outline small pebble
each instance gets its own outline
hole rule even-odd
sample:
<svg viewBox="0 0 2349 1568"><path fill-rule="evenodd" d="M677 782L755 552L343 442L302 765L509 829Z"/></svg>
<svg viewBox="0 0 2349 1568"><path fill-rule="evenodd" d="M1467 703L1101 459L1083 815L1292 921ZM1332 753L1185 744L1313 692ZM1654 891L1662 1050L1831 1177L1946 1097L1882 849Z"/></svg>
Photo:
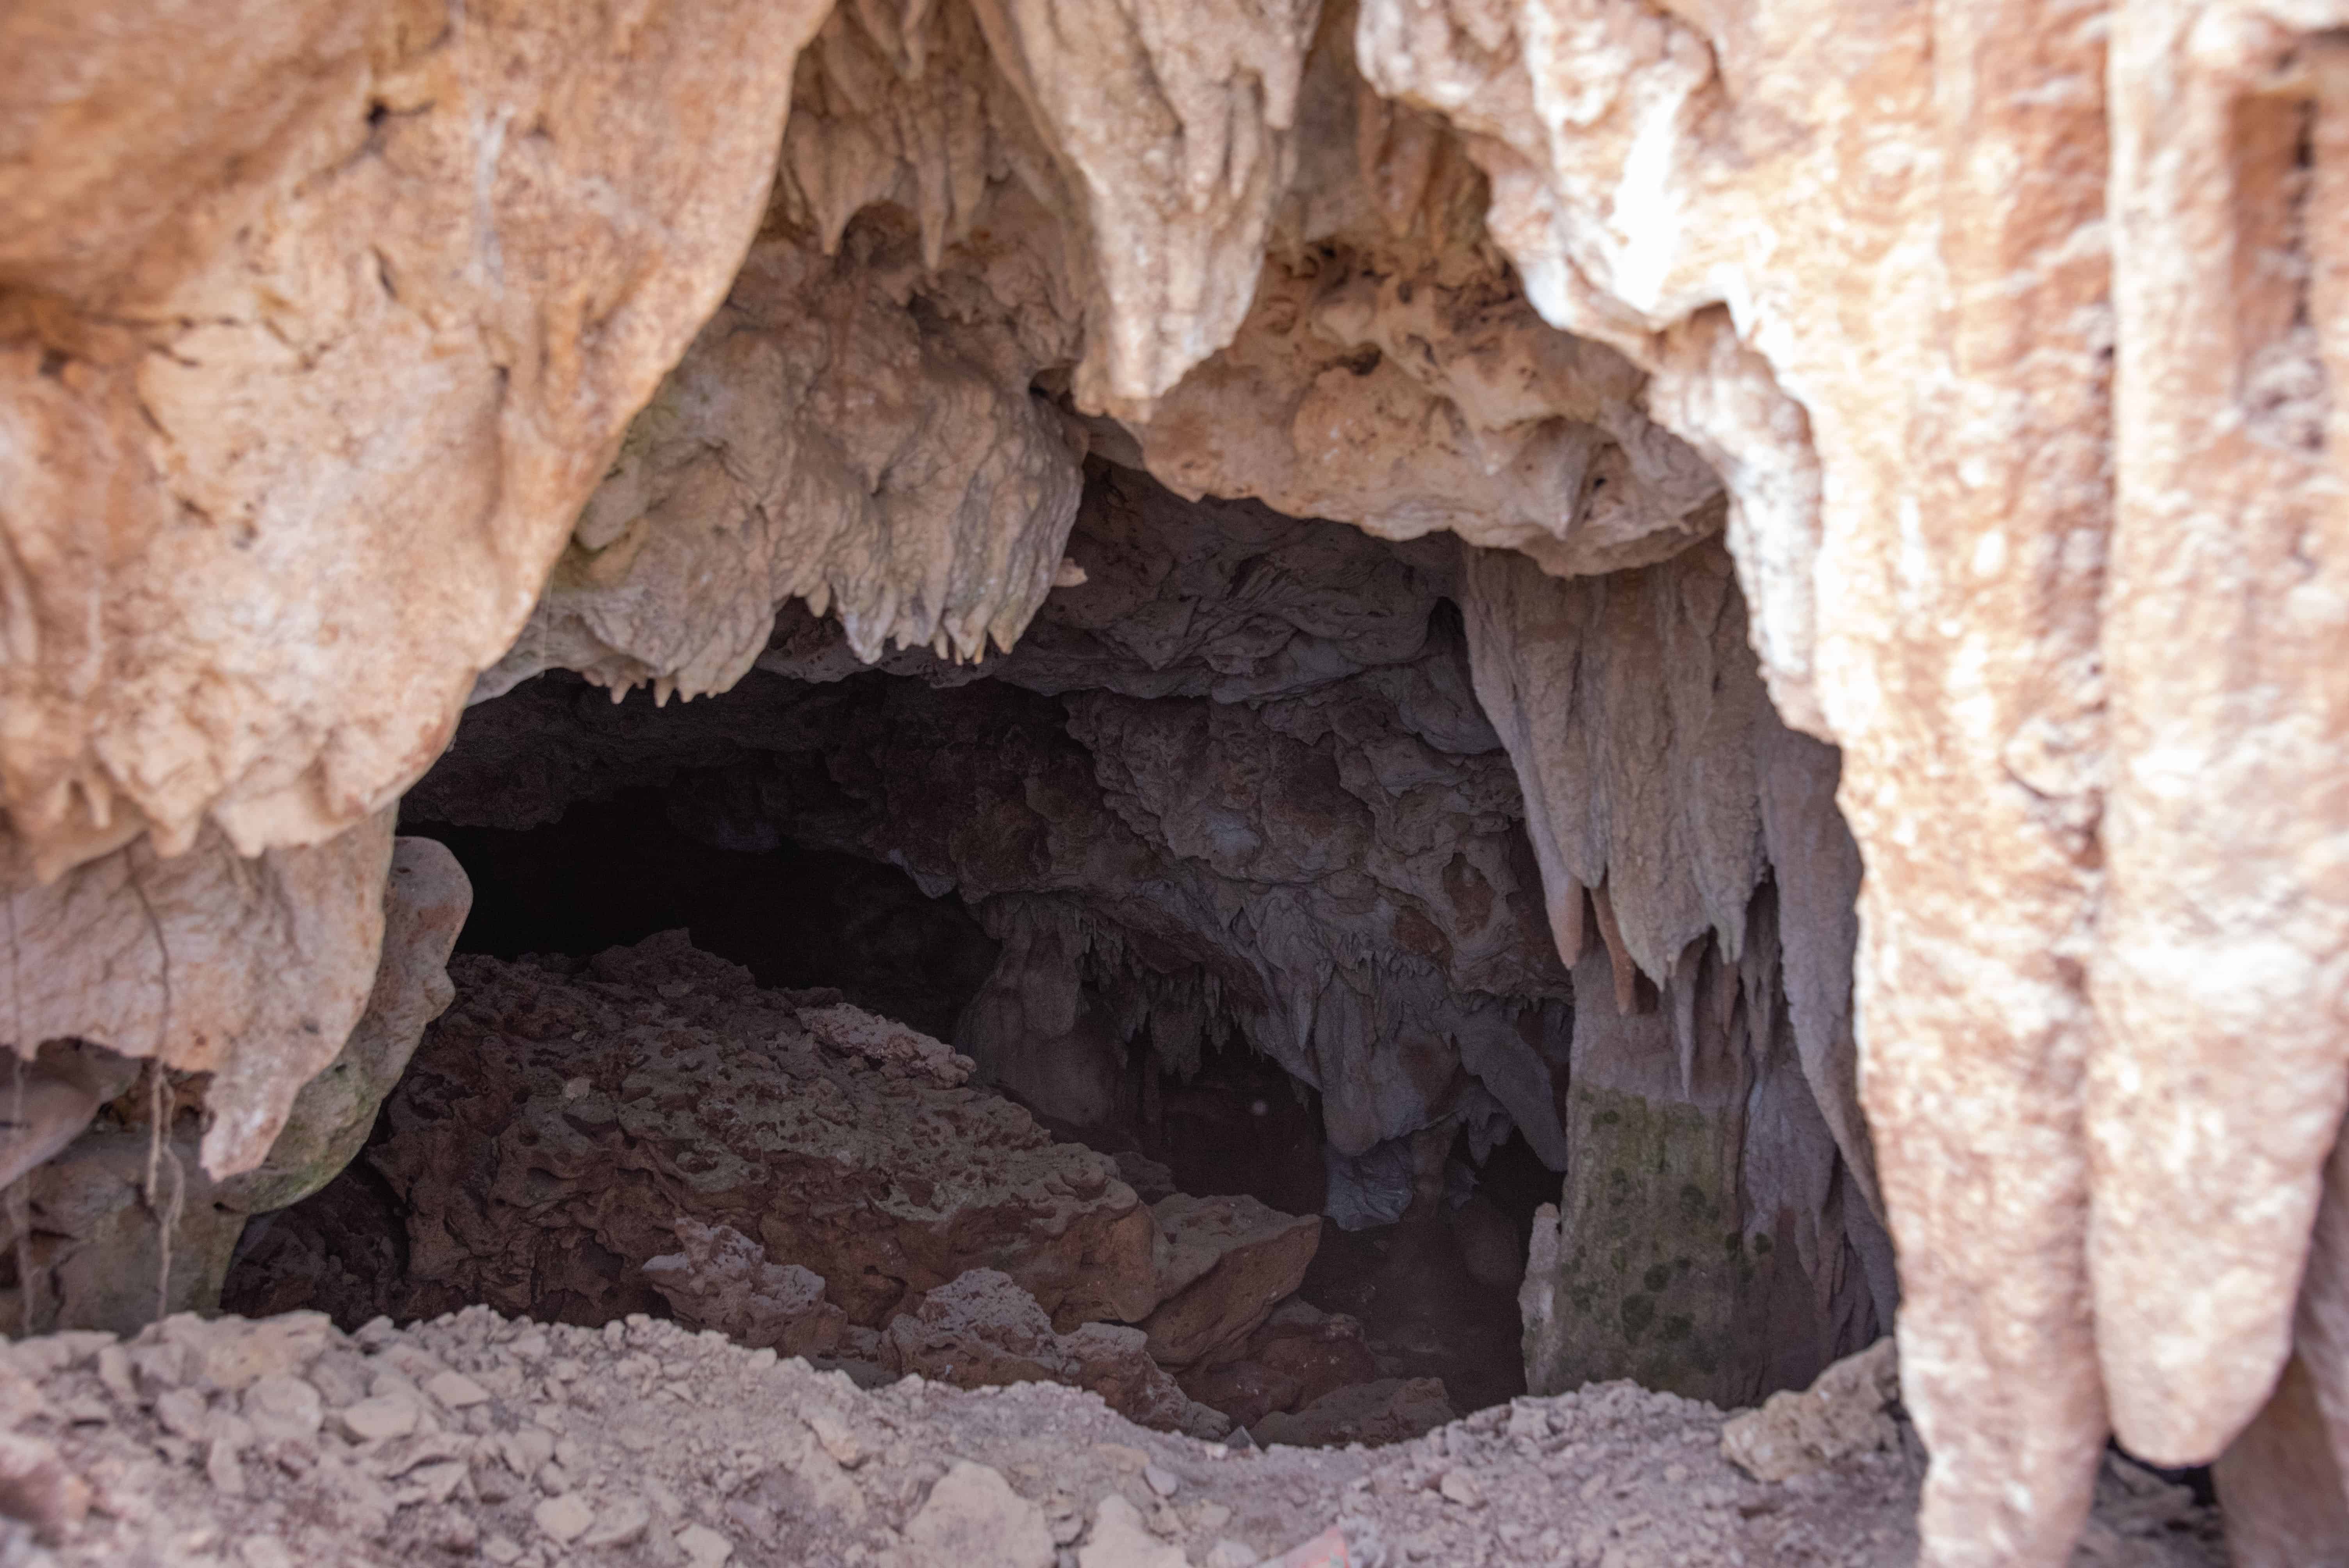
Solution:
<svg viewBox="0 0 2349 1568"><path fill-rule="evenodd" d="M733 1544L724 1536L704 1525L693 1524L677 1533L677 1543L694 1568L715 1568L730 1560L733 1553Z"/></svg>
<svg viewBox="0 0 2349 1568"><path fill-rule="evenodd" d="M1171 1471L1153 1462L1144 1466L1142 1476L1149 1489L1162 1498L1171 1498L1180 1489L1181 1480Z"/></svg>
<svg viewBox="0 0 2349 1568"><path fill-rule="evenodd" d="M445 1371L431 1377L424 1386L425 1392L447 1408L456 1410L484 1403L491 1398L488 1392L471 1378L455 1371Z"/></svg>
<svg viewBox="0 0 2349 1568"><path fill-rule="evenodd" d="M1445 1472L1440 1483L1439 1491L1445 1499L1463 1507L1473 1508L1481 1506L1485 1500L1481 1489L1465 1471L1455 1470Z"/></svg>
<svg viewBox="0 0 2349 1568"><path fill-rule="evenodd" d="M568 1544L585 1533L594 1522L593 1509L578 1493L568 1492L542 1501L533 1511L533 1521L541 1531L560 1543Z"/></svg>
<svg viewBox="0 0 2349 1568"><path fill-rule="evenodd" d="M415 1430L420 1415L413 1398L402 1392L395 1391L365 1398L339 1412L337 1419L342 1429L354 1442L367 1442L406 1436Z"/></svg>

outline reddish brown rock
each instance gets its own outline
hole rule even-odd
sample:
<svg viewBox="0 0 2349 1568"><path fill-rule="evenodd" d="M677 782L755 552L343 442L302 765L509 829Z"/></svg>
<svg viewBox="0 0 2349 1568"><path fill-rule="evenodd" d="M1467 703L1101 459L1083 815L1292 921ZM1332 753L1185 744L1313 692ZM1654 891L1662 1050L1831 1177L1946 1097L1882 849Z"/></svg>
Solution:
<svg viewBox="0 0 2349 1568"><path fill-rule="evenodd" d="M1284 1215L1247 1195L1204 1198L1177 1193L1160 1201L1152 1210L1164 1236L1159 1256L1159 1283L1164 1300L1143 1323L1154 1357L1169 1366L1189 1365L1237 1342L1266 1319L1274 1305L1298 1289L1319 1243L1320 1217Z"/></svg>
<svg viewBox="0 0 2349 1568"><path fill-rule="evenodd" d="M368 1155L410 1204L411 1272L403 1314L426 1315L474 1300L543 1317L594 1321L662 1305L641 1264L677 1249L677 1220L727 1225L759 1243L771 1263L811 1268L853 1322L877 1327L905 1300L976 1267L1001 1268L1061 1324L1143 1317L1158 1300L1153 1218L1101 1155L1052 1141L1028 1114L997 1096L933 1079L897 1076L822 1047L783 994L760 990L744 970L692 949L679 932L603 954L574 975L474 956L456 961L459 1002L429 1034L388 1110L390 1132Z"/></svg>
<svg viewBox="0 0 2349 1568"><path fill-rule="evenodd" d="M1298 1410L1341 1387L1375 1381L1379 1376L1377 1364L1364 1339L1361 1323L1348 1315L1324 1313L1297 1297L1285 1300L1237 1348L1234 1358L1202 1361L1177 1375L1185 1394L1225 1413L1241 1425L1252 1428L1268 1413Z"/></svg>
<svg viewBox="0 0 2349 1568"><path fill-rule="evenodd" d="M707 1226L690 1219L680 1219L676 1227L682 1251L648 1259L642 1269L688 1327L716 1329L739 1343L754 1348L771 1347L785 1355L825 1355L840 1343L845 1315L823 1297L824 1279L801 1265L771 1264L761 1245L730 1226Z"/></svg>

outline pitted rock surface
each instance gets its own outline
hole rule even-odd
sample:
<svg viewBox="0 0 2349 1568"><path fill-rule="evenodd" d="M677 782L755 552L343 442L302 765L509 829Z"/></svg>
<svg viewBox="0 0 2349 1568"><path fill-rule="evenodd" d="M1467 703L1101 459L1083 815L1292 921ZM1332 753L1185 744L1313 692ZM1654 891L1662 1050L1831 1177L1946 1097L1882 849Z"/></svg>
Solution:
<svg viewBox="0 0 2349 1568"><path fill-rule="evenodd" d="M469 955L453 964L460 1000L429 1034L388 1110L389 1134L367 1153L412 1209L407 1313L478 1298L502 1308L601 1318L659 1303L641 1264L675 1251L678 1217L729 1226L761 1243L771 1261L812 1269L853 1323L877 1327L907 1298L980 1266L1003 1269L1062 1324L1141 1318L1157 1303L1153 1218L1103 1156L1054 1141L1024 1112L995 1094L887 1070L823 1047L783 994L761 991L744 970L694 950L676 932L599 956L574 974Z"/></svg>

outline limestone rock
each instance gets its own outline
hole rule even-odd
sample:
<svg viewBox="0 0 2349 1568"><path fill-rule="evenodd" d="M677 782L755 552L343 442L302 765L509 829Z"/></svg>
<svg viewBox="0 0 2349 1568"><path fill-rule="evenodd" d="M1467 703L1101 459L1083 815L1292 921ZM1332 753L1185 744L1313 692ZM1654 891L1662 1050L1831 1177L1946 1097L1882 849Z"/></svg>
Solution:
<svg viewBox="0 0 2349 1568"><path fill-rule="evenodd" d="M1546 577L1520 558L1479 552L1467 564L1469 639L1480 690L1516 759L1561 956L1577 964L1574 1037L1565 1094L1569 1152L1560 1219L1526 1271L1524 1302L1528 1387L1550 1392L1622 1376L1734 1406L1808 1379L1876 1336L1892 1307L1891 1251L1860 1179L1874 1164L1856 1103L1856 1051L1839 1007L1850 927L1836 911L1857 864L1820 818L1833 813L1817 779L1821 761L1782 737L1744 639L1744 612L1725 552L1705 544L1641 571L1568 583ZM1786 853L1804 924L1789 925L1769 856ZM1803 1007L1788 1006L1789 954L1799 953Z"/></svg>
<svg viewBox="0 0 2349 1568"><path fill-rule="evenodd" d="M775 1348L781 1355L831 1355L839 1342L845 1314L823 1298L824 1279L801 1265L770 1263L763 1247L728 1225L710 1226L685 1217L675 1225L683 1251L647 1259L642 1269L688 1327L716 1329L746 1346Z"/></svg>
<svg viewBox="0 0 2349 1568"><path fill-rule="evenodd" d="M31 1525L46 1539L54 1541L71 1532L86 1516L91 1498L88 1485L67 1466L51 1441L28 1432L0 1433L0 1513Z"/></svg>
<svg viewBox="0 0 2349 1568"><path fill-rule="evenodd" d="M324 1185L354 1158L424 1029L452 995L444 965L470 903L471 887L447 849L429 841L405 837L391 841L389 878L372 892L373 922L350 910L349 926L375 925L381 933L375 983L340 1052L292 1096L281 1128L255 1167L215 1181L199 1157L210 1144L183 1086L129 1097L140 1115L127 1119L119 1104L94 1119L78 1139L16 1183L24 1225L44 1238L32 1276L1 1296L39 1326L132 1331L167 1312L216 1309L230 1259L249 1218L290 1205ZM281 1022L305 1004L335 1003L333 989L306 993L241 966L275 952L332 962L338 937L356 946L349 931L318 932L306 923L318 911L315 881L275 882L270 863L316 861L328 852L284 851L263 857L261 879L233 861L164 862L202 881L215 874L243 895L249 923L224 933L204 931L199 909L183 909L167 930L186 940L182 959L258 929L273 937L222 955L223 969L190 982L191 1006L219 1005L221 989L265 1006L258 1023ZM130 1062L98 1052L71 1070L111 1099L130 1087ZM336 903L367 888L367 858L333 868ZM285 1032L312 1052L311 1016L297 1016ZM248 1064L267 1059L260 1041L247 1036ZM225 1107L217 1084L204 1097L216 1118ZM102 862L67 874L67 882L100 872ZM158 1109L171 1126L158 1138L154 1123Z"/></svg>
<svg viewBox="0 0 2349 1568"><path fill-rule="evenodd" d="M968 1568L978 1563L1002 1563L1007 1568L1049 1568L1054 1560L1053 1543L1040 1508L1014 1493L999 1470L964 1460L957 1463L932 1486L926 1499L905 1526L902 1568Z"/></svg>
<svg viewBox="0 0 2349 1568"><path fill-rule="evenodd" d="M857 655L875 660L890 641L970 659L1014 642L1050 585L1078 501L1080 455L1053 407L1029 393L1045 346L1024 340L1019 312L1051 321L1050 300L992 299L986 271L969 282L974 297L943 312L906 308L923 277L921 241L911 230L879 223L860 229L845 253L819 252L808 237L775 237L757 245L725 304L629 431L609 479L584 511L530 624L477 690L485 697L551 665L575 668L618 690L642 682L690 696L730 688L765 649L779 605L797 596L837 614ZM955 7L929 12L934 26Z"/></svg>
<svg viewBox="0 0 2349 1568"><path fill-rule="evenodd" d="M1164 1542L1149 1531L1140 1511L1123 1495L1113 1492L1103 1498L1095 1512L1089 1539L1076 1553L1077 1568L1174 1568L1188 1562L1180 1546Z"/></svg>
<svg viewBox="0 0 2349 1568"><path fill-rule="evenodd" d="M968 1081L975 1066L968 1057L958 1056L941 1042L895 1020L887 1019L843 1002L820 1007L802 1007L797 1017L824 1045L837 1051L861 1057L879 1067L886 1077L923 1076L949 1088Z"/></svg>
<svg viewBox="0 0 2349 1568"><path fill-rule="evenodd" d="M554 676L472 708L451 751L409 800L418 819L517 827L553 819L568 801L633 785L663 786L684 816L733 834L754 830L900 864L934 895L954 889L1007 949L954 1042L1040 1111L1082 1124L1106 1115L1133 1050L1182 1075L1213 1039L1236 1034L1321 1091L1331 1138L1352 1150L1410 1131L1488 1091L1553 1164L1566 1159L1552 1086L1566 1054L1566 979L1540 919L1536 874L1516 829L1517 790L1471 689L1456 624L1440 604L1452 579L1447 550L1387 547L1335 524L1298 522L1246 504L1188 505L1137 474L1099 470L1068 547L1088 581L1053 593L1017 650L972 668L902 652L883 666L916 681L861 682L839 629L789 616L759 670L726 696L681 710L575 701L578 686ZM824 759L851 753L871 760L843 774Z"/></svg>
<svg viewBox="0 0 2349 1568"><path fill-rule="evenodd" d="M1260 1443L1306 1447L1341 1446L1354 1441L1372 1446L1411 1439L1457 1418L1443 1383L1435 1378L1385 1379L1340 1387L1294 1413L1277 1413L1265 1417L1251 1431Z"/></svg>
<svg viewBox="0 0 2349 1568"><path fill-rule="evenodd" d="M547 1318L588 1310L604 1318L658 1305L642 1264L676 1250L678 1219L730 1227L761 1246L771 1265L811 1269L853 1323L877 1327L905 1301L978 1266L1000 1269L1038 1298L1057 1323L1141 1318L1157 1302L1151 1216L1100 1155L1051 1141L1026 1113L993 1095L885 1071L823 1047L781 994L759 990L746 971L692 949L679 932L603 954L576 976L475 956L456 960L459 1001L429 1032L386 1111L390 1131L367 1156L401 1192L410 1211L410 1284L402 1316L484 1299Z"/></svg>
<svg viewBox="0 0 2349 1568"><path fill-rule="evenodd" d="M0 883L15 888L16 957L0 976L0 1006L26 1055L49 1039L74 1037L130 1057L152 1057L178 1072L213 1074L204 1097L212 1117L202 1148L204 1169L217 1177L249 1170L265 1157L303 1084L336 1057L365 1008L382 945L385 873L393 841L388 810L316 847L275 849L246 861L224 833L208 829L171 859L141 840L78 865L39 886L31 843L0 836Z"/></svg>
<svg viewBox="0 0 2349 1568"><path fill-rule="evenodd" d="M11 724L0 772L12 833L46 875L120 846L150 826L171 858L218 823L224 854L317 844L379 810L429 762L473 676L510 643L621 430L722 293L749 241L779 143L793 59L826 8L679 0L612 19L580 10L545 18L471 7L450 26L418 26L392 5L307 4L223 16L181 10L137 28L47 0L10 11L0 92L11 159L0 186L9 325L0 366L12 599L29 615L0 669ZM106 1036L102 1042L144 1053L151 1035Z"/></svg>
<svg viewBox="0 0 2349 1568"><path fill-rule="evenodd" d="M911 1373L967 1388L1040 1380L1062 1383L1097 1392L1110 1408L1140 1424L1206 1437L1221 1436L1229 1424L1189 1399L1145 1350L1144 1336L1139 1329L1100 1323L1082 1324L1071 1333L1059 1334L1035 1298L997 1269L976 1269L926 1293L918 1305L895 1315L881 1332L880 1363L897 1375Z"/></svg>
<svg viewBox="0 0 2349 1568"><path fill-rule="evenodd" d="M1519 549L1558 575L1608 571L1662 559L1722 525L1720 481L1692 449L1651 420L1641 370L1604 345L1543 322L1485 232L1486 181L1442 118L1371 91L1357 70L1355 6L1327 5L1299 97L1299 170L1284 199L1253 302L1234 342L1191 371L1144 418L1127 419L1138 461L1182 494L1253 495L1291 515L1337 518L1399 541L1444 528L1480 546Z"/></svg>
<svg viewBox="0 0 2349 1568"><path fill-rule="evenodd" d="M1184 1367L1237 1343L1263 1323L1276 1305L1297 1291L1319 1244L1320 1217L1284 1215L1247 1195L1206 1198L1176 1193L1158 1202L1152 1209L1164 1240L1158 1260L1162 1302L1143 1323L1154 1358L1167 1366Z"/></svg>
<svg viewBox="0 0 2349 1568"><path fill-rule="evenodd" d="M1889 1411L1899 1404L1899 1368L1895 1342L1889 1336L1862 1352L1833 1364L1806 1390L1776 1392L1758 1409L1743 1412L1723 1424L1722 1452L1758 1480L1777 1481L1830 1465L1850 1454L1895 1446L1899 1435Z"/></svg>
<svg viewBox="0 0 2349 1568"><path fill-rule="evenodd" d="M1348 1315L1323 1313L1294 1296L1279 1305L1240 1346L1237 1359L1201 1361L1176 1374L1185 1394L1226 1414L1240 1426L1255 1429L1268 1413L1296 1410L1342 1387L1377 1381L1378 1368L1359 1321Z"/></svg>
<svg viewBox="0 0 2349 1568"><path fill-rule="evenodd" d="M446 970L449 957L471 906L471 887L448 848L428 838L396 838L384 892L384 932L374 986L363 1013L336 1057L301 1088L264 1161L250 1172L223 1184L219 1200L248 1215L282 1209L316 1191L351 1162L372 1130L379 1106L400 1077L427 1026L446 1009L455 992Z"/></svg>
<svg viewBox="0 0 2349 1568"><path fill-rule="evenodd" d="M2348 1106L2349 869L2340 851L2349 805L2338 749L2349 720L2340 661L2349 640L2338 606L2349 593L2349 506L2344 506L2344 303L2331 278L2349 253L2349 210L2341 203L2344 8L2253 4L2183 13L2140 0L2115 10L2110 60L2113 378L2110 538L2097 649L2109 701L2096 832L2103 874L2089 982L2095 1010L2081 1102L2091 1208L2085 1247L2099 1365L2116 1432L2131 1450L2165 1464L2207 1460L2265 1403L2290 1357L2323 1358L2295 1334L2292 1295L2325 1194L2325 1169ZM2017 732L2011 747L2021 776L2038 789L2095 767L2094 731L2039 726ZM2242 271L2221 257L2275 256L2282 270ZM2349 1449L2332 1375L2335 1464Z"/></svg>

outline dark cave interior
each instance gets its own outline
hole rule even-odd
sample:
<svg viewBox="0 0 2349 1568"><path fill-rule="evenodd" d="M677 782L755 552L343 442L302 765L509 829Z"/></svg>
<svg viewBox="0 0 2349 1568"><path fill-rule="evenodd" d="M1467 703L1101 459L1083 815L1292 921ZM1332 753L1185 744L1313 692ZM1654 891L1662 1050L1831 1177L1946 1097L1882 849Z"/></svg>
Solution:
<svg viewBox="0 0 2349 1568"><path fill-rule="evenodd" d="M950 1042L1005 950L953 891L928 895L905 871L879 859L794 841L768 826L712 825L711 800L741 796L747 781L740 761L570 799L554 820L517 829L403 816L402 832L439 840L457 854L476 892L457 950L504 958L558 954L574 961L668 930L686 929L697 947L747 967L762 986L823 991ZM1481 1145L1465 1127L1444 1129L1444 1192L1383 1221L1345 1228L1330 1218L1299 1296L1318 1308L1359 1318L1383 1377L1440 1377L1461 1410L1499 1403L1524 1390L1515 1295L1534 1208L1557 1198L1557 1179L1518 1130ZM1331 1153L1321 1119L1321 1095L1229 1029L1210 1033L1193 1060L1173 1068L1152 1048L1121 1051L1120 1081L1107 1113L1080 1124L1029 1106L1053 1136L1117 1156L1150 1183L1143 1196L1247 1194L1285 1213L1320 1214L1328 1199ZM378 1298L288 1300L270 1260L270 1233L304 1233L362 1278L395 1278L407 1269L409 1218L399 1195L362 1157L326 1188L294 1209L254 1222L226 1283L224 1307L251 1314L301 1305L325 1307L355 1329ZM1009 703L1028 723L1058 716L1061 701L981 684L936 692L883 675L841 683L845 689L885 687L920 705ZM721 697L652 719L705 720L727 707ZM608 707L599 693L575 697L589 713Z"/></svg>

